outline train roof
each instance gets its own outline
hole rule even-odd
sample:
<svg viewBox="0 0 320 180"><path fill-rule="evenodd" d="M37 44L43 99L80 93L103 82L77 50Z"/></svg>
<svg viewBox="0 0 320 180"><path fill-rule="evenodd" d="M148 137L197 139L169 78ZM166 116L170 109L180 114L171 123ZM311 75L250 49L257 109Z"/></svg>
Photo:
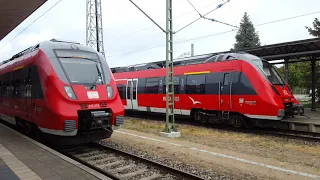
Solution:
<svg viewBox="0 0 320 180"><path fill-rule="evenodd" d="M239 55L250 55L250 54L243 52L235 52L233 53L214 53L183 58L174 59L173 61L173 65L174 67L179 66L183 66L197 64L203 64L213 62L228 60L237 59L239 58ZM166 62L164 59L163 61L159 61L146 63L132 65L121 67L117 67L111 68L112 73L128 72L145 70L150 69L156 69L165 68L166 66Z"/></svg>
<svg viewBox="0 0 320 180"><path fill-rule="evenodd" d="M90 47L88 47L84 45L82 45L78 42L65 40L57 39L52 39L48 41L44 41L30 47L12 56L10 59L0 62L0 66L4 65L15 60L16 59L32 52L40 48L41 47L45 48L43 49L48 49L49 45L55 43L61 43L61 46L61 47L65 47L62 44L67 45L73 44L79 47L83 50L94 52L96 52L95 50ZM54 44L53 48L60 48L55 44Z"/></svg>

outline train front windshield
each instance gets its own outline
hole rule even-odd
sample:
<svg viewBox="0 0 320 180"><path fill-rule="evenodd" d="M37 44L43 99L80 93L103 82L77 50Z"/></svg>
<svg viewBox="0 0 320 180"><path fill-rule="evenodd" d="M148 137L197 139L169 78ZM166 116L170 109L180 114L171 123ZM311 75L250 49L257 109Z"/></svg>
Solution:
<svg viewBox="0 0 320 180"><path fill-rule="evenodd" d="M92 60L77 58L60 58L60 60L65 70L68 77L72 84L103 84L104 80L102 73L101 66L99 62L92 61Z"/></svg>
<svg viewBox="0 0 320 180"><path fill-rule="evenodd" d="M274 67L273 65L261 58L259 58L255 56L249 55L251 56L248 56L253 63L258 66L259 70L259 71L262 75L267 77L270 82L274 85L284 85L286 84L282 77L281 76Z"/></svg>
<svg viewBox="0 0 320 180"><path fill-rule="evenodd" d="M266 75L271 83L275 85L284 85L285 83L280 75L274 67L269 63L265 61L263 61L263 70Z"/></svg>
<svg viewBox="0 0 320 180"><path fill-rule="evenodd" d="M71 84L78 84L93 85L104 84L109 82L109 79L105 79L110 77L104 73L107 73L104 67L102 69L102 63L99 58L98 55L92 52L76 51L58 50L54 52L56 52L56 56L57 56L64 71L64 73L68 80Z"/></svg>

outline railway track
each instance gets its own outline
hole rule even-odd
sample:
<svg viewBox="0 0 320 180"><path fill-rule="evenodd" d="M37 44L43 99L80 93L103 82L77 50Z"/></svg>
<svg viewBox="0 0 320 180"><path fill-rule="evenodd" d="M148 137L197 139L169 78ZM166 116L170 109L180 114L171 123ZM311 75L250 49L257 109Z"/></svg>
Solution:
<svg viewBox="0 0 320 180"><path fill-rule="evenodd" d="M236 128L234 127L221 124L212 124L208 126L208 124L204 124L190 120L185 117L178 116L176 119L176 123L180 124L189 125L194 125L199 127L210 128L229 131L241 133L253 134L264 135L268 135L270 136L286 138L304 140L304 141L315 142L320 143L320 133L316 133L300 131L289 130L285 129L271 128L261 128L257 129L251 128ZM158 121L163 121L163 118L161 114L148 114L130 113L126 113L126 118L131 119L151 120Z"/></svg>
<svg viewBox="0 0 320 180"><path fill-rule="evenodd" d="M181 171L177 169L169 167L147 159L134 155L120 150L97 143L93 143L89 144L75 147L66 147L59 149L60 152L71 158L86 165L95 170L113 179L122 180L171 180L169 179L179 180L186 179L203 180L203 178L194 175L186 172Z"/></svg>

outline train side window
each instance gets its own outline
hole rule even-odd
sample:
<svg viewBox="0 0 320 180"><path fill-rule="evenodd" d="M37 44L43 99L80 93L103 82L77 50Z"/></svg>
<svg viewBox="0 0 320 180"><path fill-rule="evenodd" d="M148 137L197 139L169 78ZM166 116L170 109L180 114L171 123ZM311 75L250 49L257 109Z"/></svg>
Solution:
<svg viewBox="0 0 320 180"><path fill-rule="evenodd" d="M203 74L199 75L189 75L185 78L187 79L186 86L186 94L203 94L205 91L205 75Z"/></svg>
<svg viewBox="0 0 320 180"><path fill-rule="evenodd" d="M13 97L15 98L19 98L21 97L21 93L19 92L21 92L20 87L21 89L21 77L23 77L23 69L19 69L15 71L14 70L12 79L13 87Z"/></svg>
<svg viewBox="0 0 320 180"><path fill-rule="evenodd" d="M185 86L186 82L185 84L186 78L186 76L182 75L184 76L180 76L180 91L179 89L180 94L184 94L185 92Z"/></svg>
<svg viewBox="0 0 320 180"><path fill-rule="evenodd" d="M125 85L121 84L118 84L117 87L119 95L121 99L126 99L125 94L126 96L126 91L125 93L126 88Z"/></svg>
<svg viewBox="0 0 320 180"><path fill-rule="evenodd" d="M3 81L2 83L3 75L0 75L0 97L2 97L2 93L3 91L2 92L3 86Z"/></svg>
<svg viewBox="0 0 320 180"><path fill-rule="evenodd" d="M11 74L13 73L9 72L5 74L4 77L4 82L3 86L4 84L3 91L3 96L6 97L10 97L12 95L11 91L12 93L11 88Z"/></svg>
<svg viewBox="0 0 320 180"><path fill-rule="evenodd" d="M34 64L31 68L31 72L30 76L32 88L31 91L32 94L31 97L39 99L43 99L44 98L42 88L40 81L39 72L38 74L38 69Z"/></svg>
<svg viewBox="0 0 320 180"><path fill-rule="evenodd" d="M138 89L136 90L138 90L137 94L144 94L145 92L145 86L146 82L145 84L146 79L144 78L139 78L138 81Z"/></svg>
<svg viewBox="0 0 320 180"><path fill-rule="evenodd" d="M174 76L174 92L175 94L179 94L180 86L180 76ZM163 88L163 93L166 94L166 86L165 81L166 77L164 77Z"/></svg>
<svg viewBox="0 0 320 180"><path fill-rule="evenodd" d="M147 78L146 81L146 86L145 93L150 94L158 94L159 84L159 79L158 77L156 78Z"/></svg>
<svg viewBox="0 0 320 180"><path fill-rule="evenodd" d="M205 92L207 94L218 94L219 92L220 86L219 88L219 83L221 80L221 73L219 72L214 72L216 73L211 73L206 75Z"/></svg>
<svg viewBox="0 0 320 180"><path fill-rule="evenodd" d="M224 75L223 84L224 86L228 86L229 85L229 81L230 75L229 73L225 73Z"/></svg>
<svg viewBox="0 0 320 180"><path fill-rule="evenodd" d="M20 97L25 98L26 96L26 91L28 76L29 68L23 68L22 70L21 77L19 77L21 81L20 86Z"/></svg>
<svg viewBox="0 0 320 180"><path fill-rule="evenodd" d="M158 91L160 94L163 93L165 94L166 93L165 90L165 77L159 77L159 91Z"/></svg>

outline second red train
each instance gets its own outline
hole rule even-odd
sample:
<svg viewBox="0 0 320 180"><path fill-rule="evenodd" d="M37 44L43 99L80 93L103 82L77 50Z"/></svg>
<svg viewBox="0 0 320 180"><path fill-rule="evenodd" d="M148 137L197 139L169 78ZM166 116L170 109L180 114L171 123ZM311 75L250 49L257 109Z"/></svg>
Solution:
<svg viewBox="0 0 320 180"><path fill-rule="evenodd" d="M285 118L304 114L304 107L298 103L287 84L272 65L262 58L246 53L226 53L209 56L192 57L186 60L178 61L174 61L174 92L175 114L191 116L195 119L204 123L208 122L221 123L226 122L237 127L245 125L262 125L262 122L278 121ZM131 110L164 113L166 112L165 85L165 78L166 74L165 61L142 64L128 67L121 67L111 68L113 72L117 85L118 91L126 110Z"/></svg>

